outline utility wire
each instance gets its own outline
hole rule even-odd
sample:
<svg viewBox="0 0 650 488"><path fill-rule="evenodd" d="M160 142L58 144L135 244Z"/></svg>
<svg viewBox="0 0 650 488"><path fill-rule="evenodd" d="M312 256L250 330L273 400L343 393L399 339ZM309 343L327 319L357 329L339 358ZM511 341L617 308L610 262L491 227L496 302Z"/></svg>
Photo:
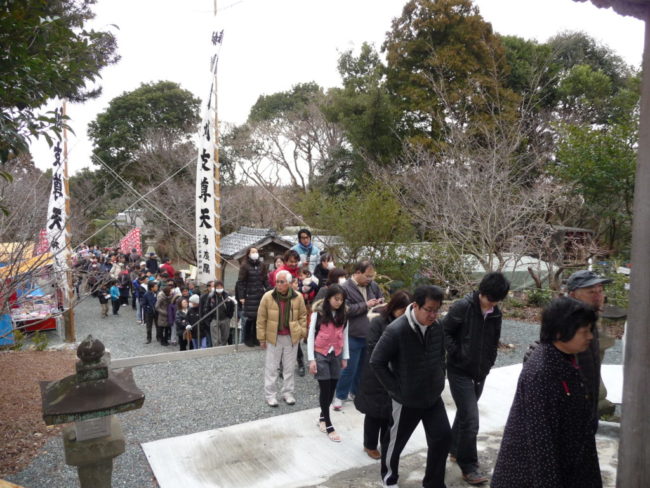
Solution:
<svg viewBox="0 0 650 488"><path fill-rule="evenodd" d="M113 175L116 180L124 186L136 196L141 198L138 199L144 201L150 208L175 225L184 232L191 237L195 237L179 223L165 214L166 213L145 197L152 192L149 192L143 196L127 181L105 163L102 159L97 156L93 155L93 158L97 160L104 168L108 170L111 175ZM193 160L190 160L182 169L188 166ZM178 173L177 171L174 175Z"/></svg>

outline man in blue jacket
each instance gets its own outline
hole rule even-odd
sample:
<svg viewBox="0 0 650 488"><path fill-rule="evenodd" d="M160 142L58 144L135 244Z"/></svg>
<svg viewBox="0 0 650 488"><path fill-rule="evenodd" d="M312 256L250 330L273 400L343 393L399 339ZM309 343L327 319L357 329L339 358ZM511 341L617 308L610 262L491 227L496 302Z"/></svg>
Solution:
<svg viewBox="0 0 650 488"><path fill-rule="evenodd" d="M445 383L445 361L444 338L442 327L436 320L445 293L440 287L428 285L416 288L414 292L414 303L408 306L404 314L387 326L372 354L370 364L379 380L392 399L389 440L386 448L382 444L381 475L384 487L397 487L399 459L401 453L417 425L422 421L428 446L426 467L422 487L427 488L444 488L445 465L450 443L450 426L441 396Z"/></svg>
<svg viewBox="0 0 650 488"><path fill-rule="evenodd" d="M485 275L479 285L478 289L453 304L442 322L446 340L447 360L447 373L452 396L456 404L457 410L452 429L451 457L455 458L463 474L463 479L472 486L486 483L489 479L480 471L476 446L479 423L478 401L482 393L485 380L496 359L502 321L502 315L497 304L506 297L510 286L503 274L498 272L490 272Z"/></svg>
<svg viewBox="0 0 650 488"><path fill-rule="evenodd" d="M312 241L312 235L309 229L304 228L299 230L298 235L298 244L294 245L291 249L297 251L300 257L300 262L299 266L302 268L307 268L313 274L316 266L320 263L320 250Z"/></svg>

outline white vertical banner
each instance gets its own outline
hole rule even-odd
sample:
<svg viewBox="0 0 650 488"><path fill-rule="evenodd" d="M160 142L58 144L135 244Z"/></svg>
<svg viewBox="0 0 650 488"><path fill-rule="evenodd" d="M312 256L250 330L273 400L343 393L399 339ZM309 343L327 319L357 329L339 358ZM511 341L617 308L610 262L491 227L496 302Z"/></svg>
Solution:
<svg viewBox="0 0 650 488"><path fill-rule="evenodd" d="M68 297L68 283L65 275L68 265L68 259L70 251L67 245L68 239L66 228L68 217L66 210L66 201L69 197L66 193L64 162L62 155L61 141L59 139L54 146L52 169L52 183L47 215L46 231L49 250L54 259L54 272L56 283L64 292L64 296ZM61 128L62 122L62 109L55 109L57 124Z"/></svg>
<svg viewBox="0 0 650 488"><path fill-rule="evenodd" d="M215 272L218 265L216 258L216 234L219 230L215 227L215 190L214 179L215 161L214 157L216 147L214 139L215 135L214 127L215 111L212 103L214 86L213 84L204 111L200 132L196 179L196 228L197 250L197 282L203 284L215 279Z"/></svg>
<svg viewBox="0 0 650 488"><path fill-rule="evenodd" d="M217 194L218 183L215 179L215 154L217 147L215 124L217 112L216 101L217 79L217 67L218 55L216 54L212 57L211 73L211 88L205 104L199 135L196 182L196 218L197 260L197 272L196 279L199 284L204 284L216 278L217 271L221 265L218 256L217 242L220 231L220 217L217 213L218 193ZM212 43L215 47L220 44L223 36L223 31L212 33Z"/></svg>

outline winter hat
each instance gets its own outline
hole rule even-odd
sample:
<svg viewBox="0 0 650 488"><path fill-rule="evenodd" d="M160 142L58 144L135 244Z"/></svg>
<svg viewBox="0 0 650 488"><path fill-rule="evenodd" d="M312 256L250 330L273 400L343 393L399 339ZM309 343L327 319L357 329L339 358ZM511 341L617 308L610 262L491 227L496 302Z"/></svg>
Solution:
<svg viewBox="0 0 650 488"><path fill-rule="evenodd" d="M189 299L189 303L194 304L199 304L200 302L200 297L197 295L192 295Z"/></svg>

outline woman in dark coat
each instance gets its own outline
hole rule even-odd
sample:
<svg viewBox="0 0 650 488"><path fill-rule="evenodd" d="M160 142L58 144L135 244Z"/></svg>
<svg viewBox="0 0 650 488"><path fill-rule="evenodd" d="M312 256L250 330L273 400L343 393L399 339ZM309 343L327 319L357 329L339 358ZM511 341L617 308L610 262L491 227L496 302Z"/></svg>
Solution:
<svg viewBox="0 0 650 488"><path fill-rule="evenodd" d="M584 303L564 296L554 301L543 311L539 345L524 364L518 383L514 399L506 425L491 484L491 488L602 488L602 483L595 440L597 422L593 417L591 401L574 355L587 349L593 337L593 330L597 317L595 310Z"/></svg>
<svg viewBox="0 0 650 488"><path fill-rule="evenodd" d="M379 441L383 447L388 443L389 421L391 416L392 404L390 397L375 375L373 370L368 363L374 349L386 327L397 318L404 314L405 310L412 301L412 295L403 289L394 293L388 303L381 309L380 314L371 320L367 339L367 351L358 394L354 400L355 408L365 414L364 423L364 450L372 459L379 459L381 455L378 449Z"/></svg>
<svg viewBox="0 0 650 488"><path fill-rule="evenodd" d="M244 330L244 341L247 346L252 347L259 345L256 336L256 327L257 313L260 301L263 295L268 289L267 272L266 268L263 263L256 248L250 248L247 257L240 267L237 285L237 294L241 301L243 309L243 316L245 317Z"/></svg>

